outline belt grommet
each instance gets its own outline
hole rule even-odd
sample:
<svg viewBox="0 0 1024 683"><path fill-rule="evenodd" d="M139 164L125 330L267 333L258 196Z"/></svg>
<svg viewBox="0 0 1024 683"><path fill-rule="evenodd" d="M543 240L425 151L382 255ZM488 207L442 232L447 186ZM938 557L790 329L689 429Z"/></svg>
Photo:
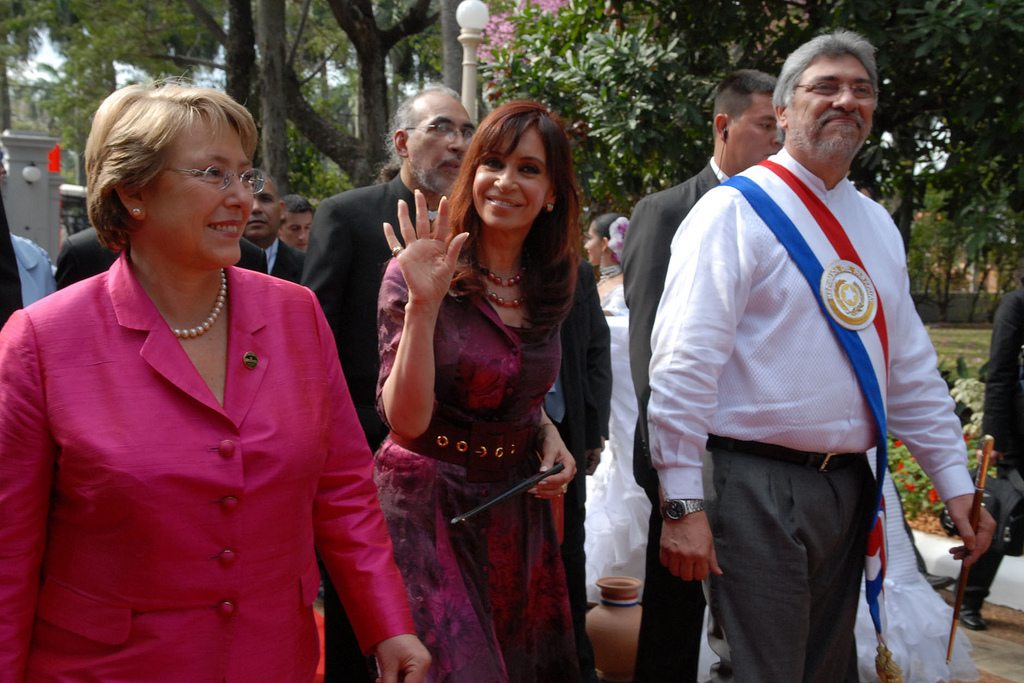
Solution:
<svg viewBox="0 0 1024 683"><path fill-rule="evenodd" d="M495 457L500 458L503 456L504 452L502 447L497 447L494 452Z"/></svg>
<svg viewBox="0 0 1024 683"><path fill-rule="evenodd" d="M476 454L481 458L486 456L487 455L487 451L486 447L481 446L477 451Z"/></svg>
<svg viewBox="0 0 1024 683"><path fill-rule="evenodd" d="M459 441L456 445L456 449L460 452L466 452L468 449L468 443L464 441Z"/></svg>
<svg viewBox="0 0 1024 683"><path fill-rule="evenodd" d="M448 445L449 441L447 437L443 435L440 435L436 438L436 442L439 447L445 447Z"/></svg>

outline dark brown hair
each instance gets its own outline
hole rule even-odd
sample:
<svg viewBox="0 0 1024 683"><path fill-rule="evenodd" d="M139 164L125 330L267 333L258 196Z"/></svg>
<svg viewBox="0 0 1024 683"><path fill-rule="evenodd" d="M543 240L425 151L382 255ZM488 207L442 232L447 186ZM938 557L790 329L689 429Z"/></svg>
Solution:
<svg viewBox="0 0 1024 683"><path fill-rule="evenodd" d="M531 328L523 331L528 340L541 339L564 318L572 304L579 258L577 251L579 202L569 142L560 119L539 103L528 101L513 101L500 106L485 118L475 132L453 188L450 203L452 237L464 231L470 234L462 250L451 288L456 295L485 295L485 280L474 265L478 259L476 238L483 227L473 201L473 184L478 167L488 154L506 155L515 150L525 132L533 127L539 133L545 150L547 168L555 198L553 211L541 209L524 241L522 262L526 269L522 281L522 298Z"/></svg>

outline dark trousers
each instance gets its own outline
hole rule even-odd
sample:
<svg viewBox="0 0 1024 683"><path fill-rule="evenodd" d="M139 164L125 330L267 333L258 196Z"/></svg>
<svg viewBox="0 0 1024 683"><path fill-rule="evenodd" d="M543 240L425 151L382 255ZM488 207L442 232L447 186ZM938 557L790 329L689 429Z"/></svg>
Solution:
<svg viewBox="0 0 1024 683"><path fill-rule="evenodd" d="M374 683L377 673L371 669L372 661L363 654L339 595L322 563L320 567L324 587L325 683ZM387 431L377 414L372 404L357 404L356 407L359 418L371 450L375 452L387 435Z"/></svg>
<svg viewBox="0 0 1024 683"><path fill-rule="evenodd" d="M712 668L712 681L802 681L806 683L858 682L854 631L868 530L874 507L875 482L866 458L859 458L834 471L822 472L812 468L748 454L716 450L703 457L705 504L722 575L709 577L709 644L722 660Z"/></svg>
<svg viewBox="0 0 1024 683"><path fill-rule="evenodd" d="M644 489L652 503L646 553L645 582L643 593L643 603L634 683L690 682L697 679L705 602L702 581L685 581L672 574L660 561L660 540L662 524L657 478Z"/></svg>
<svg viewBox="0 0 1024 683"><path fill-rule="evenodd" d="M362 652L354 632L335 587L321 564L321 571L324 585L325 655L325 683L374 683L376 675L371 673L370 661Z"/></svg>
<svg viewBox="0 0 1024 683"><path fill-rule="evenodd" d="M567 586L574 632L578 661L583 680L587 683L597 683L593 648L586 630L587 597L586 590L585 523L586 511L585 506L581 505L576 494L577 488L571 484L564 498L564 531L561 551Z"/></svg>

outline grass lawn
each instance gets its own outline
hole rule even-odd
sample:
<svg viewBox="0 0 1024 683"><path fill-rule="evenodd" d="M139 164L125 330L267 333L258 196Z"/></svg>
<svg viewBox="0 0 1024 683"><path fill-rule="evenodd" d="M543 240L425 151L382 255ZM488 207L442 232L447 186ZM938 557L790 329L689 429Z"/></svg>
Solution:
<svg viewBox="0 0 1024 683"><path fill-rule="evenodd" d="M991 325L956 325L934 324L926 326L939 358L940 368L945 363L955 372L957 358L962 356L967 365L968 377L977 378L979 369L987 362L991 335Z"/></svg>

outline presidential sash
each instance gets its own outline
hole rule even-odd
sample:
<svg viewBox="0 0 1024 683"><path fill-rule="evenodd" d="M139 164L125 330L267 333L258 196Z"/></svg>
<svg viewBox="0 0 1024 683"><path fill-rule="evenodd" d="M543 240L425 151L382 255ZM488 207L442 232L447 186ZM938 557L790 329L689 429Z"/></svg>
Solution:
<svg viewBox="0 0 1024 683"><path fill-rule="evenodd" d="M876 472L876 506L866 552L865 575L866 598L879 641L884 644L884 610L882 606L886 553L884 534L885 508L882 486L887 468L886 396L888 369L887 331L882 303L863 263L838 220L813 192L788 169L771 161L765 161L741 175L732 178L724 184L737 189L780 241L805 277L827 321L850 360L877 427Z"/></svg>

